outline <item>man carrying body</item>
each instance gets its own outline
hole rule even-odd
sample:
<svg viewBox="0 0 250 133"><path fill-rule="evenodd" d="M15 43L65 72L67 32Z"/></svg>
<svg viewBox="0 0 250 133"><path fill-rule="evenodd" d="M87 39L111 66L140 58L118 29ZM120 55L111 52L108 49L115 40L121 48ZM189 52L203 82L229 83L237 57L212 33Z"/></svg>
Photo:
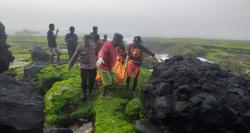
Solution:
<svg viewBox="0 0 250 133"><path fill-rule="evenodd" d="M49 27L49 31L47 33L48 47L50 48L51 56L51 64L54 64L54 56L57 56L57 64L61 63L60 62L60 52L58 47L57 46L56 39L59 31L57 28L55 36L53 32L55 28L54 24L50 24Z"/></svg>
<svg viewBox="0 0 250 133"><path fill-rule="evenodd" d="M84 38L84 44L79 45L76 50L71 59L69 63L69 70L70 70L76 61L78 57L80 57L81 73L81 77L82 81L81 85L83 93L82 98L81 96L82 101L85 97L86 99L87 83L88 80L89 84L89 92L91 96L94 88L94 86L96 75L96 65L97 55L96 44L94 43L94 39L89 35L85 35Z"/></svg>
<svg viewBox="0 0 250 133"><path fill-rule="evenodd" d="M136 92L137 84L140 73L140 66L142 65L143 57L143 52L147 53L152 56L155 56L155 54L150 51L145 47L141 44L143 43L140 36L135 36L137 37L134 37L133 43L128 45L127 50L126 67L127 70L126 89L129 90L130 82L132 75L134 79L133 88L134 93L136 94Z"/></svg>
<svg viewBox="0 0 250 133"><path fill-rule="evenodd" d="M70 60L73 55L77 47L78 43L78 41L77 43L78 39L77 34L73 33L75 32L75 29L72 25L69 29L70 31L71 32L67 34L65 38L65 42L67 42L67 48L69 56L69 58Z"/></svg>
<svg viewBox="0 0 250 133"><path fill-rule="evenodd" d="M102 96L107 98L111 98L110 94L109 93L109 87L113 85L115 76L114 75L112 72L113 67L115 62L116 62L117 57L116 48L123 44L123 37L121 34L117 33L115 33L112 41L106 41L103 46L98 55L98 60L96 64L99 69L99 73L101 76L101 78L104 90L102 94Z"/></svg>

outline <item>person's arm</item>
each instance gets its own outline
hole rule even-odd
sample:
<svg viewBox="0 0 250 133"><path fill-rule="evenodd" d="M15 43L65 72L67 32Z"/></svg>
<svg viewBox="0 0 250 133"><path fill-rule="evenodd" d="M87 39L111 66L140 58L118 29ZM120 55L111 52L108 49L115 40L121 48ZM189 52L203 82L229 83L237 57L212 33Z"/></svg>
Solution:
<svg viewBox="0 0 250 133"><path fill-rule="evenodd" d="M65 37L65 42L68 42L68 33Z"/></svg>
<svg viewBox="0 0 250 133"><path fill-rule="evenodd" d="M57 38L59 32L59 28L58 30L57 28L56 33L54 37Z"/></svg>
<svg viewBox="0 0 250 133"><path fill-rule="evenodd" d="M131 59L132 55L131 51L132 45L128 45L128 47L126 49L126 53L125 66L124 65L125 69L129 60L130 57Z"/></svg>
<svg viewBox="0 0 250 133"><path fill-rule="evenodd" d="M127 65L129 59L129 56L127 54L125 61L124 67L125 67L126 69Z"/></svg>
<svg viewBox="0 0 250 133"><path fill-rule="evenodd" d="M75 38L76 40L77 41L78 41L78 37L76 33L75 37L77 38Z"/></svg>
<svg viewBox="0 0 250 133"><path fill-rule="evenodd" d="M77 48L69 62L68 69L69 67L69 70L72 68L76 61L80 53L80 47L77 47Z"/></svg>
<svg viewBox="0 0 250 133"><path fill-rule="evenodd" d="M149 50L147 49L149 48L147 48L142 45L140 45L141 50L146 53L154 57L156 55L154 53Z"/></svg>
<svg viewBox="0 0 250 133"><path fill-rule="evenodd" d="M107 54L108 50L108 49L107 45L104 45L101 49L98 54L98 59L96 63L97 68L98 67L102 64L105 64L104 59L103 59L106 54Z"/></svg>
<svg viewBox="0 0 250 133"><path fill-rule="evenodd" d="M132 45L128 45L127 49L126 50L128 58L131 57L132 57L132 55L131 51Z"/></svg>

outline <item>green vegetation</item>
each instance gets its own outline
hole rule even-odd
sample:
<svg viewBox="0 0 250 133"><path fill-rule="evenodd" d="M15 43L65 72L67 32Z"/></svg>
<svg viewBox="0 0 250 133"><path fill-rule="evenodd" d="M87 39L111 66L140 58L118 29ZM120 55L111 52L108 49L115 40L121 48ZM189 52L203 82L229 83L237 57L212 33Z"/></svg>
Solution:
<svg viewBox="0 0 250 133"><path fill-rule="evenodd" d="M76 67L69 72L67 68L68 55L64 52L62 56L63 60L63 65L49 65L41 71L37 76L37 85L40 90L38 91L45 93L45 116L46 114L45 123L51 125L68 126L73 123L78 121L81 118L85 119L91 117L94 123L94 128L96 133L108 133L112 132L117 133L134 133L135 131L133 121L139 119L144 119L141 110L140 93L139 96L134 98L132 93L125 90L125 83L120 84L112 87L111 92L112 99L107 99L99 97L102 91L101 87L96 88L94 96L88 96L85 102L80 101L80 97L82 92L80 84L80 71L78 67ZM164 49L168 48L168 53L171 56L177 54L189 55L203 57L209 60L217 63L224 68L227 69L242 73L249 72L250 68L250 41L218 40L194 39L174 39L150 38L150 42L154 44L152 47L159 46L161 51ZM23 37L9 36L8 43L12 46L11 50L17 58L10 71L16 74L16 79L22 79L23 67L28 65L31 61L30 54L33 45L36 44L47 50L48 50L46 37L39 36L31 37ZM144 62L139 81L138 86L140 92L142 85L150 78L151 72L148 70L152 69L152 64L157 64L156 60L154 60L147 58ZM64 37L59 37L58 40L60 48L65 48ZM145 38L145 43L147 42L149 38Z"/></svg>
<svg viewBox="0 0 250 133"><path fill-rule="evenodd" d="M205 57L207 58L205 59L207 59L214 62L223 61L221 60L229 59L227 58L234 56L222 50L218 49L209 49L206 51L208 51Z"/></svg>
<svg viewBox="0 0 250 133"><path fill-rule="evenodd" d="M216 47L220 48L235 49L250 50L250 41L232 40L213 39L202 39L184 38L145 38L146 42L147 40L155 42L156 44L173 45L188 45L203 46Z"/></svg>
<svg viewBox="0 0 250 133"><path fill-rule="evenodd" d="M202 57L211 61L219 64L222 68L230 70L234 72L241 73L245 75L245 73L247 73L250 68L249 59L250 61L250 41L231 40L213 39L202 39L180 38L145 38L145 45L151 48L152 46L149 45L158 46L165 46L166 49L167 47L167 52L170 57L174 56L175 55L189 55L197 57ZM163 50L158 50L161 51Z"/></svg>
<svg viewBox="0 0 250 133"><path fill-rule="evenodd" d="M141 102L139 97L137 97L133 99L127 104L125 112L125 114L129 120L138 120L140 118L141 112Z"/></svg>
<svg viewBox="0 0 250 133"><path fill-rule="evenodd" d="M139 97L132 100L132 94L125 90L124 84L119 85L112 87L111 92L112 99L107 99L99 97L102 90L101 88L97 88L95 95L92 97L88 96L87 101L83 102L80 101L81 92L80 81L80 73L79 68L74 68L70 73L67 69L66 65L59 66L49 66L41 71L38 76L38 80L41 85L48 85L48 79L60 79L53 84L50 90L48 90L45 96L45 106L46 122L47 124L58 125L64 126L69 124L73 121L77 121L78 119L93 116L94 124L96 133L107 133L111 132L122 133L134 133L135 131L133 124L127 118L128 114L133 120L140 117L132 118L137 113L139 113L140 104L137 104L134 108L129 109L125 107L131 107L135 103L139 103ZM147 69L142 68L141 78L141 82L139 83L139 87L148 80L150 73ZM132 111L137 111L134 115Z"/></svg>

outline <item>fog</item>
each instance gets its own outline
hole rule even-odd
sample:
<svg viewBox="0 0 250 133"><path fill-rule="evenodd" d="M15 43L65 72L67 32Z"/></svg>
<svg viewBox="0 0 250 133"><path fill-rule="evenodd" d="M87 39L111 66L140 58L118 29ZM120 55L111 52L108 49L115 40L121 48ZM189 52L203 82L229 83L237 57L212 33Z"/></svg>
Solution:
<svg viewBox="0 0 250 133"><path fill-rule="evenodd" d="M54 23L60 30L60 35L64 35L68 31L68 27L72 25L76 27L76 32L79 34L83 34L91 32L91 27L96 24L99 28L100 33L106 33L111 34L118 31L126 36L132 36L137 35L157 37L187 37L210 38L243 39L250 39L250 0L0 0L0 21L6 25L7 33L12 34L16 31L26 29L40 31L45 34L48 28L48 23Z"/></svg>

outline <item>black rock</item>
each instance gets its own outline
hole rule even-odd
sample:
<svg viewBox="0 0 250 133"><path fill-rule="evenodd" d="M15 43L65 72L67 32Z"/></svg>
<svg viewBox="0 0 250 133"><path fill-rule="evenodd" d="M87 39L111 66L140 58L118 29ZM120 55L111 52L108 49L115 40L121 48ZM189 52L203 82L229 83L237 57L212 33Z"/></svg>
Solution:
<svg viewBox="0 0 250 133"><path fill-rule="evenodd" d="M31 82L34 82L36 79L37 75L40 71L42 69L46 67L46 65L44 63L40 62L35 62L31 64L31 65L24 68L24 76L25 80L27 80Z"/></svg>
<svg viewBox="0 0 250 133"><path fill-rule="evenodd" d="M250 84L250 78L239 76L223 70L216 64L204 62L192 57L175 56L175 57L169 59L155 66L150 80L145 85L142 89L142 99L143 111L147 119L152 122L156 123L160 126L167 127L174 133L231 133L250 133L250 90L249 92Z"/></svg>
<svg viewBox="0 0 250 133"><path fill-rule="evenodd" d="M49 129L47 133L73 133L73 131L71 129L67 128L52 128L50 129Z"/></svg>
<svg viewBox="0 0 250 133"><path fill-rule="evenodd" d="M28 83L17 81L12 77L9 76L5 74L0 74L0 132L3 133L41 133L43 132L44 118L44 109L43 98L35 92L34 88L31 87L29 83Z"/></svg>
<svg viewBox="0 0 250 133"><path fill-rule="evenodd" d="M138 133L167 133L169 132L165 131L153 124L148 122L142 122L138 120L135 122L135 128L137 132Z"/></svg>
<svg viewBox="0 0 250 133"><path fill-rule="evenodd" d="M9 68L10 62L13 62L14 61L14 57L13 57L11 52L8 50L9 46L9 45L6 44L6 42L7 36L5 32L5 28L3 24L0 21L0 73L2 73L8 70Z"/></svg>
<svg viewBox="0 0 250 133"><path fill-rule="evenodd" d="M31 57L33 62L39 61L44 62L48 62L50 57L49 53L45 51L45 50L38 46L34 46L31 53Z"/></svg>

